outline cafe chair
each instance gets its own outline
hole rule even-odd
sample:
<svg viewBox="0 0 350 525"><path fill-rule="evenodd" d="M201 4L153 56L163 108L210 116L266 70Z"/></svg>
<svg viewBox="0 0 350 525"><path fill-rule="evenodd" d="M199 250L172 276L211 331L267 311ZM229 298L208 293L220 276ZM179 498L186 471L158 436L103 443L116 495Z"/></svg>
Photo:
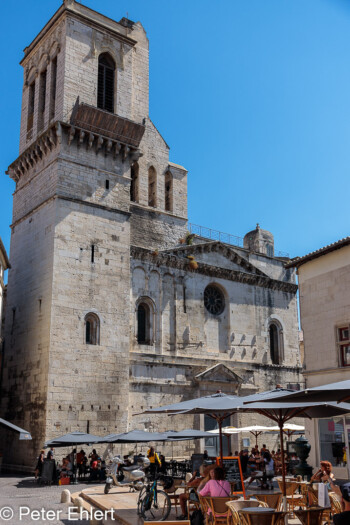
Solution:
<svg viewBox="0 0 350 525"><path fill-rule="evenodd" d="M261 504L265 503L267 507L272 508L276 510L281 510L282 494L283 493L271 493L269 494L254 494L254 496Z"/></svg>
<svg viewBox="0 0 350 525"><path fill-rule="evenodd" d="M199 496L203 514L207 516L207 523L211 523L213 525L226 525L229 514L230 516L230 511L226 504L227 502L231 501L231 497L212 497L208 496L204 497L203 496Z"/></svg>
<svg viewBox="0 0 350 525"><path fill-rule="evenodd" d="M299 486L298 482L292 481L286 481L286 491L287 509L293 516L295 508L306 507L305 500L303 494L295 494ZM278 484L281 491L283 493L283 481L278 480Z"/></svg>
<svg viewBox="0 0 350 525"><path fill-rule="evenodd" d="M268 506L254 499L247 500L243 499L239 499L237 500L231 500L225 503L229 509L229 513L227 519L227 525L230 525L230 520L235 525L241 525L240 515L239 517L238 511L244 508L252 508L262 506Z"/></svg>
<svg viewBox="0 0 350 525"><path fill-rule="evenodd" d="M284 525L285 517L287 512L277 511L272 512L264 514L259 513L259 512L247 514L240 512L241 525Z"/></svg>

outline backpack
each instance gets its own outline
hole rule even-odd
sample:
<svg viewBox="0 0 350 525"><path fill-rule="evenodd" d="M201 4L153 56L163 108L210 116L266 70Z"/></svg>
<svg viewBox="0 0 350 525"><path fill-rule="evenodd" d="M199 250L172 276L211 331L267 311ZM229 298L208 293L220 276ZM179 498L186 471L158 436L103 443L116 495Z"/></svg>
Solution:
<svg viewBox="0 0 350 525"><path fill-rule="evenodd" d="M197 510L194 510L190 517L190 519L191 525L204 525L204 517L202 511L199 509L195 509Z"/></svg>

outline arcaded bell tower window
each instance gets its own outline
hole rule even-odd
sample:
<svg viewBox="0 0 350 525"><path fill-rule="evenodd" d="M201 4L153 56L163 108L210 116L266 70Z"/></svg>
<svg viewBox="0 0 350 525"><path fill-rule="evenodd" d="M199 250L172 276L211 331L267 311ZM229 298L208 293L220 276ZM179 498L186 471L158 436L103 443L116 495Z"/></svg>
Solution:
<svg viewBox="0 0 350 525"><path fill-rule="evenodd" d="M114 101L115 79L115 63L112 57L108 53L104 53L99 56L98 67L98 81L97 104L98 108L114 113Z"/></svg>

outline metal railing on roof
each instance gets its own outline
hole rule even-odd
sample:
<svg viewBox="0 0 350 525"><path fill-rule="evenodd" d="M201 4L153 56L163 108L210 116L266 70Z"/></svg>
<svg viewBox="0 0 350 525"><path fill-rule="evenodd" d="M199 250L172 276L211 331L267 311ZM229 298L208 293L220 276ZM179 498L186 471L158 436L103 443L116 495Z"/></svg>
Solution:
<svg viewBox="0 0 350 525"><path fill-rule="evenodd" d="M241 237L226 233L210 228L202 226L192 223L188 223L188 229L190 233L208 239L215 241L219 241L228 244L239 247L244 247L243 243L244 239ZM289 254L286 252L275 250L274 255L276 257L280 257L289 258Z"/></svg>

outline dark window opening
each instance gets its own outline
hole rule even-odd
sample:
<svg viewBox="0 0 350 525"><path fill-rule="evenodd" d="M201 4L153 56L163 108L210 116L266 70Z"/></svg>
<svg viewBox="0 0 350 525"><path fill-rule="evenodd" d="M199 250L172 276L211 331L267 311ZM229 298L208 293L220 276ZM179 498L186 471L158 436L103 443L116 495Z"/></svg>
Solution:
<svg viewBox="0 0 350 525"><path fill-rule="evenodd" d="M90 313L85 316L85 344L95 345L99 345L100 331L100 323L99 319L97 315L93 313Z"/></svg>
<svg viewBox="0 0 350 525"><path fill-rule="evenodd" d="M43 128L44 122L45 113L46 101L46 89L47 71L45 70L40 74L39 87L39 93L38 116L38 131L39 131Z"/></svg>
<svg viewBox="0 0 350 525"><path fill-rule="evenodd" d="M279 339L278 329L276 325L275 324L271 324L269 329L270 343L270 352L271 360L273 364L280 364Z"/></svg>
<svg viewBox="0 0 350 525"><path fill-rule="evenodd" d="M57 57L56 57L52 60L51 67L51 74L50 105L50 120L52 120L55 116L56 93L57 73Z"/></svg>
<svg viewBox="0 0 350 525"><path fill-rule="evenodd" d="M150 344L150 309L148 305L144 303L140 303L138 307L137 312L137 338L138 344Z"/></svg>
<svg viewBox="0 0 350 525"><path fill-rule="evenodd" d="M171 212L173 211L173 179L171 173L167 172L165 176L165 210Z"/></svg>
<svg viewBox="0 0 350 525"><path fill-rule="evenodd" d="M106 180L105 183L105 187L108 191L109 187L109 180Z"/></svg>
<svg viewBox="0 0 350 525"><path fill-rule="evenodd" d="M91 331L92 333L91 327L91 323L92 322L88 321L86 323L86 344L91 344Z"/></svg>
<svg viewBox="0 0 350 525"><path fill-rule="evenodd" d="M139 200L139 166L137 162L134 162L132 166L131 167L131 173L130 194L130 200L134 202L138 202Z"/></svg>
<svg viewBox="0 0 350 525"><path fill-rule="evenodd" d="M155 168L151 166L148 171L148 205L152 207L156 207L157 205L157 176Z"/></svg>
<svg viewBox="0 0 350 525"><path fill-rule="evenodd" d="M33 127L34 114L35 100L35 80L29 87L28 104L28 108L27 127L27 131L30 131Z"/></svg>
<svg viewBox="0 0 350 525"><path fill-rule="evenodd" d="M95 263L94 262L95 246L93 245L91 245L91 263Z"/></svg>
<svg viewBox="0 0 350 525"><path fill-rule="evenodd" d="M115 65L114 61L108 53L104 53L99 56L98 69L98 79L97 100L97 104L98 108L114 113L114 95L115 73Z"/></svg>

